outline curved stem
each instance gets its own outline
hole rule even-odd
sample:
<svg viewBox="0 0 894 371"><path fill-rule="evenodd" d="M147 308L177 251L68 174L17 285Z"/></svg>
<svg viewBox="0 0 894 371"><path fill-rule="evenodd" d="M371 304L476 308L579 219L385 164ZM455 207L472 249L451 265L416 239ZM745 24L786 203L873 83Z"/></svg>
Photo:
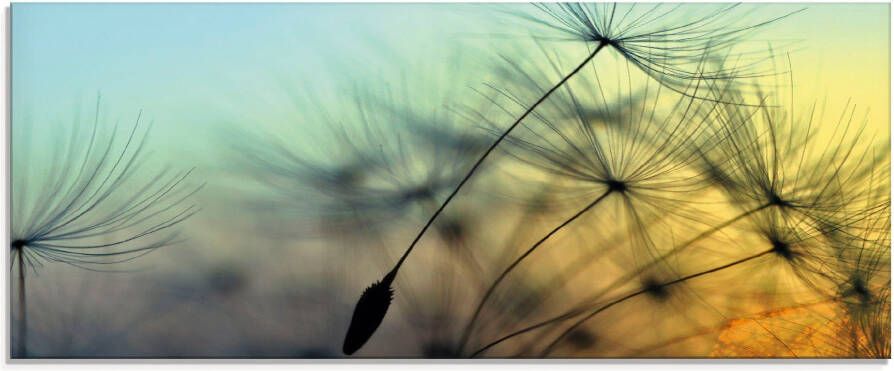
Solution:
<svg viewBox="0 0 894 371"><path fill-rule="evenodd" d="M484 161L511 132L515 128L543 102L554 92L562 86L573 76L583 69L608 43L601 42L594 51L589 54L578 66L566 75L555 85L548 90L505 130L478 159L468 172L432 215L418 233L395 265L378 284L388 287L392 284L400 268L425 233L432 225L437 218L481 165Z"/></svg>
<svg viewBox="0 0 894 371"><path fill-rule="evenodd" d="M457 355L461 353L482 310L487 301L492 295L497 287L508 275L508 274L541 245L559 231L597 205L614 191L608 190L602 194L572 216L553 229L512 262L497 278L489 287L485 294L479 302L472 317L464 330L457 349Z"/></svg>
<svg viewBox="0 0 894 371"><path fill-rule="evenodd" d="M586 58L573 70L565 76L555 85L545 93L533 104L511 125L503 132L479 158L468 172L421 229L394 267L392 271L396 273L405 260L431 225L463 187L484 161L509 134L513 130L535 109L543 102L556 90L566 83L570 78L576 74L588 63L605 47L606 43L600 43L594 51Z"/></svg>
<svg viewBox="0 0 894 371"><path fill-rule="evenodd" d="M560 292L563 287L576 277L584 272L586 268L599 261L609 253L615 249L620 248L622 240L628 236L623 233L617 233L604 245L608 247L604 250L590 250L588 254L582 258L575 259L567 268L563 268L561 274L556 275L546 284L541 287L547 289L538 298L538 303L534 303L523 308L522 316L529 314L538 309L539 305L551 301L552 296ZM503 325L507 325L507 322L502 322ZM593 299L586 302L590 302L597 299ZM601 293L597 298L602 296Z"/></svg>
<svg viewBox="0 0 894 371"><path fill-rule="evenodd" d="M644 269L664 260L673 255L682 251L696 242L713 234L731 225L740 220L745 218L772 205L770 204L765 204L742 213L714 227L705 231L681 244L647 265L642 269L637 270L629 275L622 277L611 284L594 298L587 302L596 300L607 292L611 290L621 283L640 273ZM585 311L577 309L541 322L516 331L500 338L486 345L473 353L470 357L474 357L490 348L519 335L529 332L547 325L575 317Z"/></svg>
<svg viewBox="0 0 894 371"><path fill-rule="evenodd" d="M586 316L576 322L562 333L544 349L540 356L544 357L550 353L566 336L578 327L600 313L610 308L615 305L645 293L650 289L642 289L611 302L596 309ZM747 262L765 255L774 252L774 249L769 249L757 254L734 261L721 266L686 276L661 284L661 287L666 287L705 275L716 272Z"/></svg>

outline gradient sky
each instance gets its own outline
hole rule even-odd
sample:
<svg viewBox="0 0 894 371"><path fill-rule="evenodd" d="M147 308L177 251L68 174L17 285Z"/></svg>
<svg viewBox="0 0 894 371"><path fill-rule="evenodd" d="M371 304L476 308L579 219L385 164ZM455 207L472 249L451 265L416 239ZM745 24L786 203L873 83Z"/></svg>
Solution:
<svg viewBox="0 0 894 371"><path fill-rule="evenodd" d="M12 74L14 123L21 112L64 115L72 105L101 91L108 105L124 115L143 107L166 137L172 136L166 130L183 130L208 124L209 113L237 105L251 105L255 91L263 91L285 78L296 81L318 81L324 77L319 72L336 64L350 68L376 66L382 46L389 47L396 57L410 62L424 58L421 51L449 44L472 45L500 41L496 33L520 33L522 28L506 29L501 23L488 21L499 6L467 4L207 4L29 4L12 5ZM857 104L873 107L874 119L888 125L889 35L888 4L745 4L754 9L754 17L771 17L803 6L807 10L772 26L760 38L797 41L791 58L801 92L840 100L852 97Z"/></svg>

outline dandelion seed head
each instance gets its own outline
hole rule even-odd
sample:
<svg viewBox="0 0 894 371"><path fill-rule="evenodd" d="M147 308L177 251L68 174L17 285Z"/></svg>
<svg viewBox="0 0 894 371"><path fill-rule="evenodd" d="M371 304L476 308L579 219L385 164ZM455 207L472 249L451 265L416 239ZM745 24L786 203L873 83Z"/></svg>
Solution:
<svg viewBox="0 0 894 371"><path fill-rule="evenodd" d="M803 230L797 233L824 238L839 244L847 244L849 230L861 223L886 201L877 196L879 187L886 188L880 179L886 173L887 161L877 154L887 152L873 144L873 140L865 136L867 121L859 116L854 105L848 103L840 114L829 117L814 103L798 110L786 102L787 92L781 88L773 94L758 93L760 104L751 106L721 103L714 125L708 127L714 137L723 139L710 145L700 154L702 170L707 174L718 173L723 175L707 176L734 203L747 210L760 209L760 214L773 213L776 220L765 220L766 223L791 226ZM846 249L838 248L834 255L841 255ZM733 91L732 96L740 95Z"/></svg>
<svg viewBox="0 0 894 371"><path fill-rule="evenodd" d="M735 50L735 46L752 37L765 27L798 12L796 11L773 18L748 23L746 13L736 5L720 5L711 10L701 8L697 11L682 4L559 3L555 4L535 4L541 14L522 14L521 17L543 27L546 31L534 37L550 38L551 30L560 39L582 41L609 47L657 81L678 92L686 92L688 83L695 80L713 81L724 80L728 81L769 75L773 72L763 70L760 65L767 57L756 56L753 50ZM727 66L729 60L737 60L738 66Z"/></svg>
<svg viewBox="0 0 894 371"><path fill-rule="evenodd" d="M23 239L14 239L11 243L11 249L14 251L18 251L24 248L28 243L28 241Z"/></svg>
<svg viewBox="0 0 894 371"><path fill-rule="evenodd" d="M619 193L625 193L628 189L626 182L613 179L608 179L605 183L607 186L609 191Z"/></svg>
<svg viewBox="0 0 894 371"><path fill-rule="evenodd" d="M648 277L641 282L642 288L646 294L655 299L661 301L667 300L670 296L670 292L668 287L661 282L655 277Z"/></svg>
<svg viewBox="0 0 894 371"><path fill-rule="evenodd" d="M175 172L166 167L154 169L147 165L148 136L152 125L146 123L140 111L132 123L122 131L117 123L109 129L101 118L101 102L98 98L90 125L85 127L80 124L81 117L75 117L71 129L53 131L54 136L49 137L57 151L48 157L30 156L26 151L31 148L14 133L14 151L17 161L12 164L13 178L12 196L14 200L11 247L31 269L47 263L62 263L89 270L106 270L103 266L131 261L160 248L176 242L177 232L174 227L197 213L200 209L188 200L203 187L187 185L193 169ZM16 126L21 130L33 130L42 122L29 126ZM31 158L42 159L34 163L23 163Z"/></svg>
<svg viewBox="0 0 894 371"><path fill-rule="evenodd" d="M772 239L770 242L772 246L772 251L777 255L785 259L790 261L794 259L795 255L790 244L780 240L776 239Z"/></svg>
<svg viewBox="0 0 894 371"><path fill-rule="evenodd" d="M706 108L687 97L680 98L648 80L639 82L643 85L642 89L605 87L593 71L582 71L576 80L555 93L535 111L532 117L522 123L524 128L507 140L512 147L507 149L514 158L566 179L600 185L612 192L627 193L635 189L641 192L661 188L667 189L682 186L682 182L675 182L673 178L682 166L673 162L675 156L682 154L688 146L687 138L699 131L698 111ZM520 101L507 90L503 94L514 102ZM601 117L597 122L605 121L605 125L594 125L594 117ZM680 180L692 180L693 177L679 176ZM526 88L523 84L516 89L521 92ZM520 74L532 74L522 70ZM662 104L669 100L667 108ZM527 77L534 81L538 77Z"/></svg>
<svg viewBox="0 0 894 371"><path fill-rule="evenodd" d="M785 200L779 196L776 192L772 191L768 191L767 200L767 204L778 207L783 208L791 207L792 205L791 203Z"/></svg>
<svg viewBox="0 0 894 371"><path fill-rule="evenodd" d="M869 303L872 299L872 295L869 289L863 279L859 277L855 277L850 280L850 289L845 292L846 295L856 295L859 299L861 303Z"/></svg>

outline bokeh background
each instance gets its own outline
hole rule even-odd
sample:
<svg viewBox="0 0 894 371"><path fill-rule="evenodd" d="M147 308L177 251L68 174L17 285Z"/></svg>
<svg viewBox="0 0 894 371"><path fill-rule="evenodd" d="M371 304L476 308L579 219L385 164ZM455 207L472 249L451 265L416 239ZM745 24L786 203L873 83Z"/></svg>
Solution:
<svg viewBox="0 0 894 371"><path fill-rule="evenodd" d="M61 264L47 264L29 280L29 352L38 357L341 357L340 347L358 294L389 267L425 216L417 209L406 218L388 218L389 233L323 233L313 218L318 203L290 205L270 196L269 181L244 159L254 140L272 135L313 160L336 159L349 150L331 135L332 125L355 106L351 96L361 90L366 98L384 97L415 106L423 116L448 107L482 105L479 92L501 77L495 71L505 56L535 50L530 25L510 15L530 8L524 4L12 4L12 157L40 158L78 118L89 120L99 95L104 122L132 122L139 111L152 124L150 166L196 167L190 182L206 184L194 200L203 210L179 226L183 240L124 266L125 272L92 272ZM753 48L772 48L781 65L790 64L799 108L820 101L832 117L850 104L868 112L869 127L883 143L890 137L889 4L829 4L744 4L748 19L768 19L803 8L799 13L764 28L747 41ZM460 252L447 253L454 263L437 265L446 259L431 241L412 257L415 268L402 273L397 301L382 327L359 355L398 357L443 356L471 311L483 280L498 270L488 263L508 261L497 247L485 259L469 260ZM549 215L520 231L513 226L526 215L517 197L534 189L509 179L484 175L452 209L476 246L502 246L517 238L529 242L559 218ZM716 345L754 341L755 347L779 348L723 331L733 317L684 328L685 320L664 318L658 309L640 315L660 322L631 321L639 330L634 345L609 345L592 355L633 356L748 356L762 353L716 351ZM539 48L563 53L567 66L587 53L579 44L540 42ZM578 250L541 257L554 271L583 252ZM599 236L585 230L569 234L559 244L580 245ZM497 302L524 309L524 300L506 294ZM463 133L482 133L481 129L453 120ZM796 308L774 318L807 317ZM492 321L489 336L500 333L501 321ZM704 288L719 295L720 284ZM682 317L702 317L697 310ZM458 161L448 153L439 159ZM559 299L544 306L562 306ZM686 301L666 305L687 307ZM593 341L580 334L582 344ZM537 282L540 273L528 273Z"/></svg>

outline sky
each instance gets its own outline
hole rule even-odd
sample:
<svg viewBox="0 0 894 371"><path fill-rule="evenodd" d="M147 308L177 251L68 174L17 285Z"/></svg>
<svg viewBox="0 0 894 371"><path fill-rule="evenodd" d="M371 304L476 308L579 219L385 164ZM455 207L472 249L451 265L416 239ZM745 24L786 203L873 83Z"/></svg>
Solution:
<svg viewBox="0 0 894 371"><path fill-rule="evenodd" d="M13 110L65 113L75 103L100 92L109 104L123 113L141 108L157 121L160 132L177 131L199 126L213 130L207 112L235 105L263 104L257 91L267 90L279 80L320 83L336 64L346 69L369 68L373 71L389 68L381 56L383 49L405 63L424 63L420 49L439 51L438 46L484 45L500 41L499 33L523 33L522 29L487 20L497 7L471 4L107 4L14 4L12 14ZM851 96L857 104L871 106L877 113L879 122L886 122L888 67L888 4L826 4L746 5L754 8L753 18L768 17L804 7L804 11L777 23L759 36L766 39L796 41L790 58L799 71L796 78L809 92L840 100Z"/></svg>

